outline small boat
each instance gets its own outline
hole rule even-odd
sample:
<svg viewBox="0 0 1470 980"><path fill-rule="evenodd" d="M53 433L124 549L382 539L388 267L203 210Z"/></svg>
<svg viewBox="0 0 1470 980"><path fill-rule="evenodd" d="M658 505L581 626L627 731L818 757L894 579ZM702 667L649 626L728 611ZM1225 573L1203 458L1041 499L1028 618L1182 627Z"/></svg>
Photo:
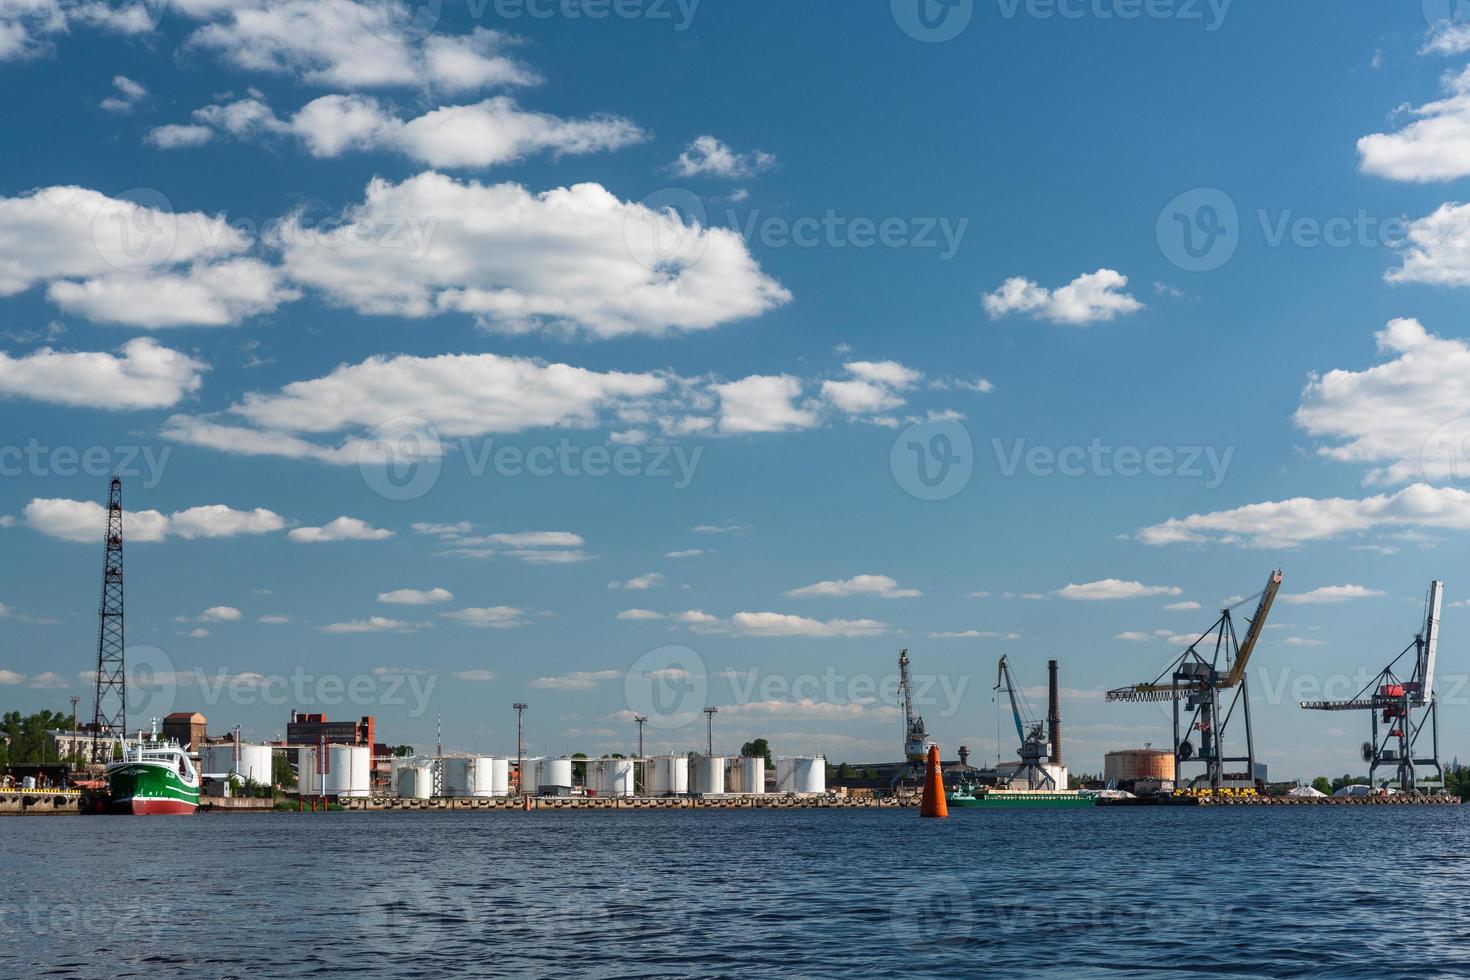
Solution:
<svg viewBox="0 0 1470 980"><path fill-rule="evenodd" d="M106 773L108 792L106 806L108 813L130 815L168 815L191 814L199 807L200 776L185 750L175 743L146 742L140 741L125 745L122 759L107 766Z"/></svg>
<svg viewBox="0 0 1470 980"><path fill-rule="evenodd" d="M966 808L977 807L1040 807L1047 808L1070 807L1090 807L1096 805L1096 798L1078 791L1049 789L1006 789L983 786L961 786L947 794L946 800L950 807Z"/></svg>

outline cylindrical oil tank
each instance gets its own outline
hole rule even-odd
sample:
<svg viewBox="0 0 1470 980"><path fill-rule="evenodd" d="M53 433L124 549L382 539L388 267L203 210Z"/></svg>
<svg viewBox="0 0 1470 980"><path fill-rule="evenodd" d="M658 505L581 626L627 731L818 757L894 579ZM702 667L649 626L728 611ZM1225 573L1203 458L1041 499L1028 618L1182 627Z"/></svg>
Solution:
<svg viewBox="0 0 1470 980"><path fill-rule="evenodd" d="M251 780L260 785L272 785L272 746L241 743L237 752L234 743L205 746L201 763L204 773L235 773L243 780Z"/></svg>
<svg viewBox="0 0 1470 980"><path fill-rule="evenodd" d="M726 760L722 757L706 757L697 757L696 764L697 775L695 783L697 792L707 795L719 795L725 793L725 770Z"/></svg>
<svg viewBox="0 0 1470 980"><path fill-rule="evenodd" d="M653 758L649 764L648 785L650 794L657 796L684 795L689 792L689 761L687 756L677 755L667 755Z"/></svg>
<svg viewBox="0 0 1470 980"><path fill-rule="evenodd" d="M573 773L572 759L552 759L543 761L539 768L539 786L570 791L573 785L572 771Z"/></svg>
<svg viewBox="0 0 1470 980"><path fill-rule="evenodd" d="M597 790L598 795L617 797L633 796L634 792L634 764L632 760L624 759L599 760L596 764L599 775Z"/></svg>
<svg viewBox="0 0 1470 980"><path fill-rule="evenodd" d="M401 768L398 773L398 796L402 799L413 799L426 800L432 798L434 785L433 763L420 761Z"/></svg>
<svg viewBox="0 0 1470 980"><path fill-rule="evenodd" d="M825 760L818 757L792 757L777 759L777 792L803 794L825 794Z"/></svg>
<svg viewBox="0 0 1470 980"><path fill-rule="evenodd" d="M472 759L465 757L453 757L440 760L443 768L442 788L444 797L457 798L470 796L471 765Z"/></svg>
<svg viewBox="0 0 1470 980"><path fill-rule="evenodd" d="M366 797L370 795L370 771L371 767L370 748L364 746L332 745L327 747L330 769L325 778L325 794L329 796L348 797Z"/></svg>
<svg viewBox="0 0 1470 980"><path fill-rule="evenodd" d="M522 762L520 783L521 792L525 795L538 795L540 784L540 772L542 760L524 759Z"/></svg>
<svg viewBox="0 0 1470 980"><path fill-rule="evenodd" d="M739 791L746 794L763 794L765 790L765 760L761 757L746 757L739 760L740 782Z"/></svg>
<svg viewBox="0 0 1470 980"><path fill-rule="evenodd" d="M296 762L298 778L297 791L298 795L313 797L323 795L323 788L322 777L317 771L317 747L301 747L296 750L297 757Z"/></svg>
<svg viewBox="0 0 1470 980"><path fill-rule="evenodd" d="M1174 756L1172 752L1145 748L1124 750L1107 753L1104 758L1104 779L1108 781L1126 782L1143 779L1160 780L1174 780Z"/></svg>
<svg viewBox="0 0 1470 980"><path fill-rule="evenodd" d="M504 758L493 758L491 762L491 795L499 797L507 796L509 792L509 760Z"/></svg>

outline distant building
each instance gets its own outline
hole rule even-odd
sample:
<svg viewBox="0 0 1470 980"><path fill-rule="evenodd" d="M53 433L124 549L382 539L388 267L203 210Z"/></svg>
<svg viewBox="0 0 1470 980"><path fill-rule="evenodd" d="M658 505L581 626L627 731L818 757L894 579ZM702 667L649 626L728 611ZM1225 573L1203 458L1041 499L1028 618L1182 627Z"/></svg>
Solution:
<svg viewBox="0 0 1470 980"><path fill-rule="evenodd" d="M205 716L198 712L174 712L164 717L161 728L161 733L165 739L171 739L182 745L190 746L193 752L197 753L207 740L207 721Z"/></svg>
<svg viewBox="0 0 1470 980"><path fill-rule="evenodd" d="M324 713L293 712L286 729L286 745L317 745L324 737L328 744L367 746L371 747L375 744L374 733L374 720L372 716L364 716L357 721L330 722Z"/></svg>

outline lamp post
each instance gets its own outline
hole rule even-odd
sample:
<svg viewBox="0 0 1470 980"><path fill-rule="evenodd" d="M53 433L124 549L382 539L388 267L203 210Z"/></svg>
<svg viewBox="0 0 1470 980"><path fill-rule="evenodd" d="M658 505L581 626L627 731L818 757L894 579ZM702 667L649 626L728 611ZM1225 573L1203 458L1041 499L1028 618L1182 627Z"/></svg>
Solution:
<svg viewBox="0 0 1470 980"><path fill-rule="evenodd" d="M645 784L646 782L646 768L644 762L644 726L648 719L646 716L637 715L634 719L638 726L638 745L637 758L635 765L642 773Z"/></svg>
<svg viewBox="0 0 1470 980"><path fill-rule="evenodd" d="M523 714L529 704L518 701L512 705L517 714L517 758L518 788L520 796L525 797L524 770L523 725Z"/></svg>

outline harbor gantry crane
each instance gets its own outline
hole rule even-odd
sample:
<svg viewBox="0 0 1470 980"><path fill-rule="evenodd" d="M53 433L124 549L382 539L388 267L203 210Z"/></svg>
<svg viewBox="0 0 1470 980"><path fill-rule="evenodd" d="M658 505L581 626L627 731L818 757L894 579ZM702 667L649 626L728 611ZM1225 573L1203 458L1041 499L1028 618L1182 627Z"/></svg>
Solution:
<svg viewBox="0 0 1470 980"><path fill-rule="evenodd" d="M910 663L907 649L902 649L899 656L900 679L899 690L904 718L904 749L905 763L895 780L895 784L911 777L916 779L919 773L924 771L929 747L933 743L929 737L922 717L916 712L909 672Z"/></svg>
<svg viewBox="0 0 1470 980"><path fill-rule="evenodd" d="M1303 709L1329 711L1364 710L1371 712L1371 740L1361 744L1361 758L1370 765L1369 783L1376 787L1377 770L1389 765L1395 769L1401 791L1414 792L1419 786L1416 767L1433 767L1437 779L1425 784L1443 786L1443 767L1440 761L1437 728L1437 708L1434 686L1443 581L1431 581L1426 603L1423 629L1388 665L1355 696L1349 699L1301 702ZM1399 664L1410 651L1414 652L1412 670L1407 678L1400 678ZM1418 743L1427 725L1429 731L1431 752L1428 756L1419 755Z"/></svg>
<svg viewBox="0 0 1470 980"><path fill-rule="evenodd" d="M1017 688L1006 655L999 659L997 681L993 690L1007 692L1017 734L1020 739L1019 756L1022 765L1011 776L1012 787L1019 779L1026 779L1026 789L1066 789L1066 786L1057 786L1055 777L1045 766L1054 760L1051 743L1047 735L1045 723L1035 718L1026 702L1024 693Z"/></svg>
<svg viewBox="0 0 1470 980"><path fill-rule="evenodd" d="M1218 794L1225 778L1224 764L1241 761L1246 764L1245 780L1253 787L1255 779L1255 761L1246 670L1284 576L1281 570L1274 570L1258 597L1248 597L1236 605L1258 598L1255 615L1248 620L1244 641L1238 643L1230 608L1221 609L1221 616L1153 681L1109 691L1106 700L1124 702L1173 702L1175 787L1183 787L1183 766L1194 760L1204 765L1203 777L1212 793ZM1238 707L1243 715L1245 756L1227 754L1226 733ZM1197 753L1189 737L1199 732L1199 748ZM1188 730L1181 732L1181 717L1188 721Z"/></svg>

